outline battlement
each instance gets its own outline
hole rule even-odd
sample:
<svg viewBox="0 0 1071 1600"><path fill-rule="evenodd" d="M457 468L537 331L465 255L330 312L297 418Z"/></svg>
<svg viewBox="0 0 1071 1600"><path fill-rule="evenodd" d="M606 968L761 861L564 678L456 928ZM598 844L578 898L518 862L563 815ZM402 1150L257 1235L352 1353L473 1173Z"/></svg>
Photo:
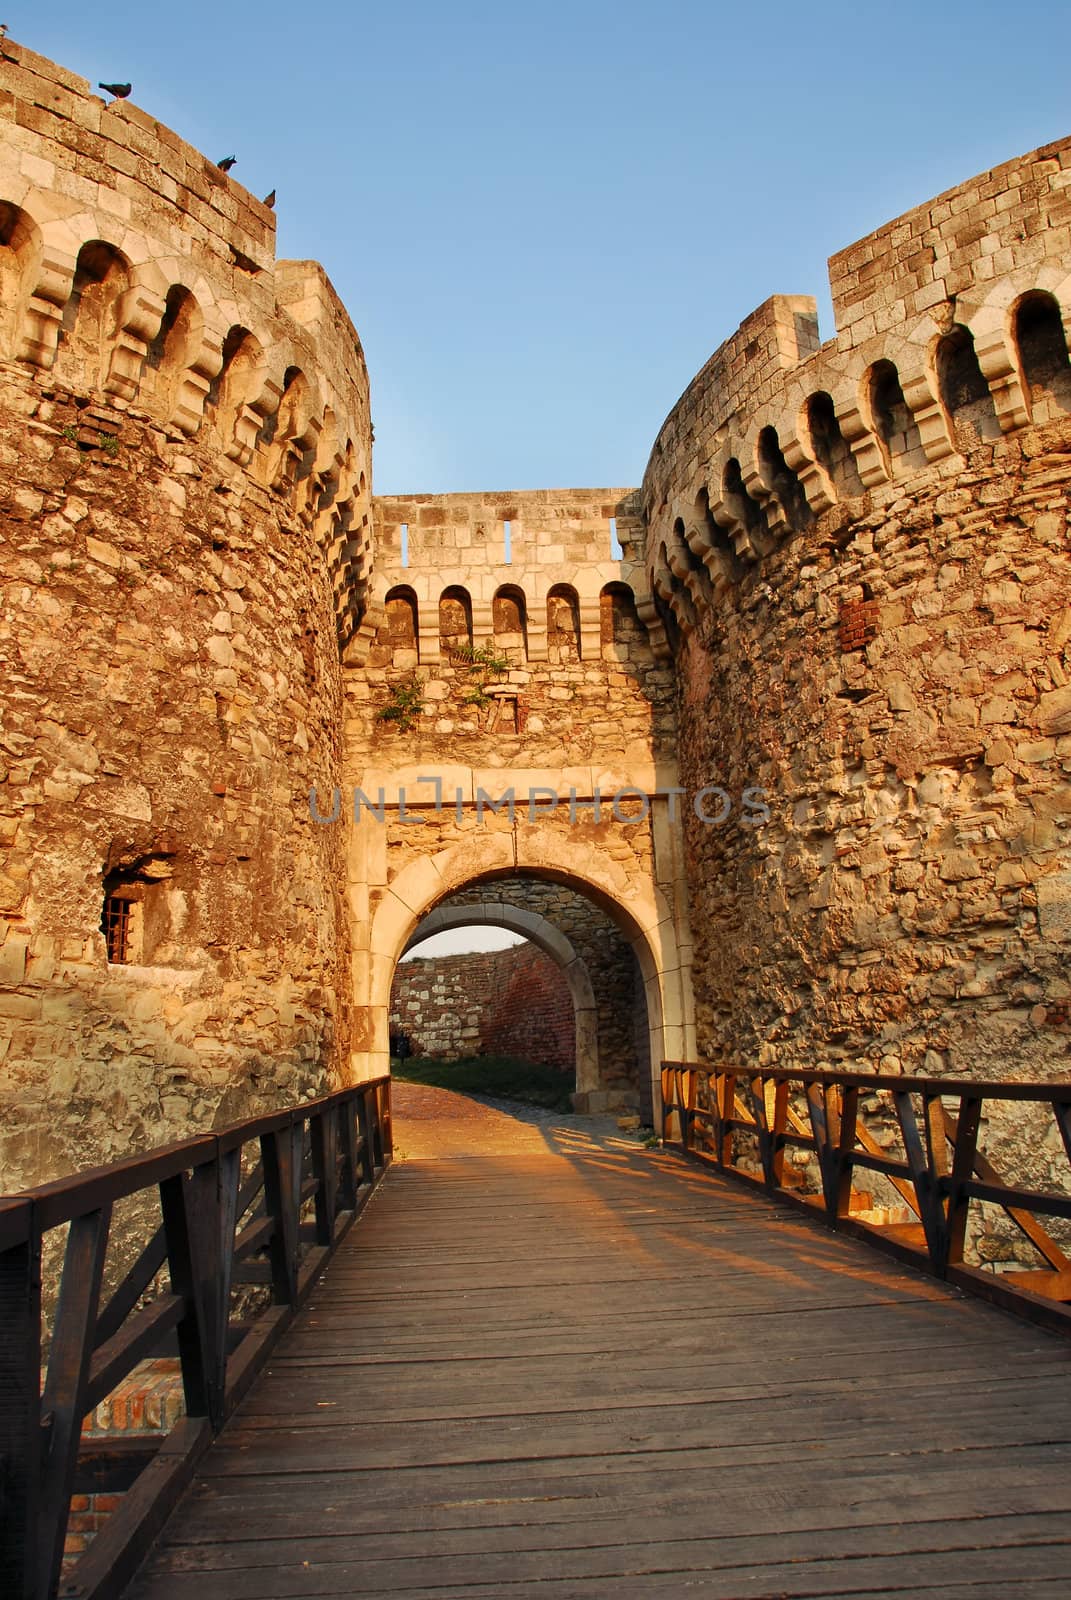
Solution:
<svg viewBox="0 0 1071 1600"><path fill-rule="evenodd" d="M819 344L815 304L812 298L776 296L761 305L715 353L686 390L659 432L645 475L643 497L649 530L647 558L651 584L687 629L701 591L718 590L785 537L842 500L865 494L893 493L922 470L959 471L974 444L1062 414L1071 312L1071 140L1060 141L1003 164L908 212L831 258L830 273L837 330L834 338Z"/></svg>
<svg viewBox="0 0 1071 1600"><path fill-rule="evenodd" d="M504 631L524 634L529 660L545 660L557 610L562 607L575 614L578 642L589 659L600 654L600 608L607 589L628 591L658 650L665 645L644 572L642 527L635 490L613 488L376 497L374 501L377 559L374 586L362 636L370 643L394 599L410 608L421 662L439 659L443 603L464 611L469 640L479 646L496 636L495 612L510 607L516 623Z"/></svg>
<svg viewBox="0 0 1071 1600"><path fill-rule="evenodd" d="M276 261L274 213L199 152L128 100L105 105L86 81L6 39L0 64L0 117L5 121L0 166L0 360L38 371L49 390L90 399L100 431L114 436L124 413L148 418L175 438L198 439L217 453L224 479L245 478L312 527L331 569L340 640L346 642L359 621L371 561L369 404L367 374L360 341L324 272L316 263Z"/></svg>

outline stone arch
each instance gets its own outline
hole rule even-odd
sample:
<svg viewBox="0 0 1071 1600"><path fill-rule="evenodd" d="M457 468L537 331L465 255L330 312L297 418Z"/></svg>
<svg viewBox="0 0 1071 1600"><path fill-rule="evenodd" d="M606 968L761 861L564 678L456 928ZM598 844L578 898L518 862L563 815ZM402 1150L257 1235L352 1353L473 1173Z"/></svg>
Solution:
<svg viewBox="0 0 1071 1600"><path fill-rule="evenodd" d="M737 554L745 554L742 544L747 547L746 552L754 556L768 554L773 548L763 509L753 497L746 486L739 459L733 455L726 461L722 477L721 498L739 532L736 542Z"/></svg>
<svg viewBox="0 0 1071 1600"><path fill-rule="evenodd" d="M593 986L587 967L569 940L542 915L498 900L490 900L479 906L438 906L424 917L406 944L402 955L436 933L477 924L499 927L518 934L538 947L556 963L566 978L572 999L575 1019L576 1090L579 1097L598 1090L600 1084L597 1027L597 1010Z"/></svg>
<svg viewBox="0 0 1071 1600"><path fill-rule="evenodd" d="M57 366L65 378L79 388L90 391L102 388L107 373L110 354L120 326L120 306L131 284L131 269L127 258L115 247L99 239L84 242L78 254L71 293L64 309Z"/></svg>
<svg viewBox="0 0 1071 1600"><path fill-rule="evenodd" d="M258 445L265 450L264 477L268 486L278 492L286 492L306 477L311 464L306 458L313 451L320 423L315 416L317 401L313 384L298 365L289 365L284 372L278 406L274 412L266 416L258 440Z"/></svg>
<svg viewBox="0 0 1071 1600"><path fill-rule="evenodd" d="M925 457L918 425L905 397L897 366L889 359L880 359L867 368L862 381L866 408L872 420L873 431L890 472L895 475L897 471L925 464Z"/></svg>
<svg viewBox="0 0 1071 1600"><path fill-rule="evenodd" d="M230 327L222 343L220 367L210 383L204 409L205 418L214 422L224 443L224 453L244 466L251 460L261 422L254 403L263 385L265 369L264 347L259 339L246 327L236 324Z"/></svg>
<svg viewBox="0 0 1071 1600"><path fill-rule="evenodd" d="M939 397L958 448L965 451L978 441L999 437L1000 429L990 388L980 365L973 334L965 324L957 323L946 333L939 337L934 347L933 362Z"/></svg>
<svg viewBox="0 0 1071 1600"><path fill-rule="evenodd" d="M411 652L413 659L411 665L417 664L419 645L419 612L418 599L415 591L410 585L397 585L387 592L384 602L385 623L384 628L386 636L384 643L394 652ZM399 661L395 655L396 664L408 664Z"/></svg>
<svg viewBox="0 0 1071 1600"><path fill-rule="evenodd" d="M1059 303L1054 295L1044 290L1031 290L1019 298L1012 309L1012 333L1032 421L1043 422L1071 410L1071 365L1068 353L1068 343Z"/></svg>
<svg viewBox="0 0 1071 1600"><path fill-rule="evenodd" d="M616 580L604 585L600 592L600 637L603 659L613 662L629 661L635 651L640 658L650 656L650 644L638 612L635 592L629 584Z"/></svg>
<svg viewBox="0 0 1071 1600"><path fill-rule="evenodd" d="M203 342L204 318L194 294L182 284L173 284L168 290L160 326L148 347L141 382L142 392L150 399L154 412L165 422L171 419L179 393L190 376L189 369ZM202 398L207 391L207 383L200 390Z"/></svg>
<svg viewBox="0 0 1071 1600"><path fill-rule="evenodd" d="M837 495L853 496L863 492L863 486L853 454L843 434L832 395L827 390L820 390L809 395L805 403L805 421L815 461L824 469Z"/></svg>
<svg viewBox="0 0 1071 1600"><path fill-rule="evenodd" d="M467 589L455 584L444 589L439 600L439 646L441 654L448 661L454 652L471 651L473 644L473 622L471 597Z"/></svg>
<svg viewBox="0 0 1071 1600"><path fill-rule="evenodd" d="M528 651L527 628L527 606L524 591L516 585L511 584L500 586L495 592L492 602L492 626L496 652L500 650L512 660L522 665L527 659Z"/></svg>
<svg viewBox="0 0 1071 1600"><path fill-rule="evenodd" d="M568 584L558 583L551 586L547 594L547 642L549 658L552 664L579 662L581 655L581 627L579 601L576 589Z"/></svg>
<svg viewBox="0 0 1071 1600"><path fill-rule="evenodd" d="M764 504L769 531L779 536L791 531L803 531L814 518L797 475L786 461L776 427L766 424L758 433L754 451L756 470L766 495Z"/></svg>
<svg viewBox="0 0 1071 1600"><path fill-rule="evenodd" d="M9 202L0 201L0 350L6 360L17 350L20 324L37 277L43 248L40 230L26 212Z"/></svg>
<svg viewBox="0 0 1071 1600"><path fill-rule="evenodd" d="M395 967L419 923L447 896L469 885L502 877L531 876L564 883L588 896L610 916L633 951L638 963L646 1002L652 1097L656 1118L659 1101L655 1079L662 1059L686 1059L695 1048L688 955L678 945L672 908L659 887L648 878L637 883L617 861L546 827L534 827L461 840L435 853L410 861L383 891L368 929L368 946L355 959L355 1005L365 1013L365 1051L355 1053L350 1069L359 1077L383 1072L389 1057L389 1003Z"/></svg>

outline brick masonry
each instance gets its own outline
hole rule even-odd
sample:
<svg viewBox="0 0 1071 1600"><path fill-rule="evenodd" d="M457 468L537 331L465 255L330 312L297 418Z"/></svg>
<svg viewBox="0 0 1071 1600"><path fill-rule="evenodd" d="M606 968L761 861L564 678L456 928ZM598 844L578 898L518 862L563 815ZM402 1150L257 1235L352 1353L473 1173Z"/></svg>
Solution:
<svg viewBox="0 0 1071 1600"><path fill-rule="evenodd" d="M404 1035L414 1055L452 1059L482 1055L512 1056L571 1073L575 1068L575 1026L573 1004L567 982L555 962L529 944L496 951L432 957L414 956L399 964L392 993L391 1032Z"/></svg>

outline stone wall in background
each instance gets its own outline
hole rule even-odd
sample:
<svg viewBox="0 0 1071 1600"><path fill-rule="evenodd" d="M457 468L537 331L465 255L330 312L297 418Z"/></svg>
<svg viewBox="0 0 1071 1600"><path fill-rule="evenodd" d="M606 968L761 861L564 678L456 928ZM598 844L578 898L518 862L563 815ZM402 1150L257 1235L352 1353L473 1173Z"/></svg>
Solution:
<svg viewBox="0 0 1071 1600"><path fill-rule="evenodd" d="M453 894L440 903L445 907L479 906L491 898L540 915L565 936L582 961L590 979L595 1003L598 1089L617 1095L645 1096L650 1066L647 1044L647 1020L643 985L633 950L608 913L582 893L563 884L529 878L507 877L496 879L492 885L475 885ZM638 1097L626 1103L639 1104Z"/></svg>
<svg viewBox="0 0 1071 1600"><path fill-rule="evenodd" d="M570 1073L575 1070L575 1021L569 986L556 962L527 943L497 951L426 957L416 955L399 964L391 994L391 1039L403 1034L412 1055L455 1059L484 1055L510 1056Z"/></svg>

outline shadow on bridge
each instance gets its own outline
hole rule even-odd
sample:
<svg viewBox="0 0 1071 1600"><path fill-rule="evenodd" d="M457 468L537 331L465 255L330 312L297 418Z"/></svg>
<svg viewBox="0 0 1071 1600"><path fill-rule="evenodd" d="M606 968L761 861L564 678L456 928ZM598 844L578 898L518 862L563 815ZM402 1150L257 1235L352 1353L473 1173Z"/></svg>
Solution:
<svg viewBox="0 0 1071 1600"><path fill-rule="evenodd" d="M920 1595L945 1600L1063 1595L1071 1560L1071 1393L1067 1344L818 1226L784 1204L619 1135L611 1121L437 1103L400 1084L395 1091L396 1164L335 1256L261 1377L218 1437L131 1592L133 1600L239 1600L292 1596L574 1597Z"/></svg>

